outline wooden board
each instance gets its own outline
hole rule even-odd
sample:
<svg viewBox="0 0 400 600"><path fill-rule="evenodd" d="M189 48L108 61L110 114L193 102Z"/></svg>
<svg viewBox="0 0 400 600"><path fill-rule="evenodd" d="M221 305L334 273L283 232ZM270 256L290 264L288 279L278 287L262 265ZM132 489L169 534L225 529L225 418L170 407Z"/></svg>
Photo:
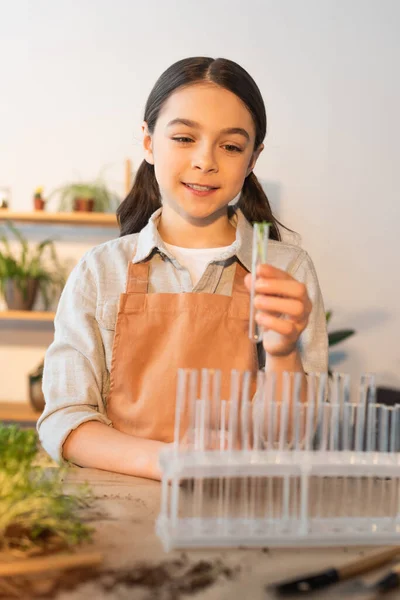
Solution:
<svg viewBox="0 0 400 600"><path fill-rule="evenodd" d="M43 573L50 571L55 571L61 569L68 569L80 567L87 567L98 566L103 560L103 555L98 552L85 552L72 554L62 553L41 557L42 556L22 559L13 559L0 561L0 577L8 577L20 575Z"/></svg>

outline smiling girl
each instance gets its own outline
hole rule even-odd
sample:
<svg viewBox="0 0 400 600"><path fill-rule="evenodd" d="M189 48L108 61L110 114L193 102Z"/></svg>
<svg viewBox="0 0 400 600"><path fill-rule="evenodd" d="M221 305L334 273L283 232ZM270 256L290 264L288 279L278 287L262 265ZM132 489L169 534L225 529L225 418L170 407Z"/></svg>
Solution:
<svg viewBox="0 0 400 600"><path fill-rule="evenodd" d="M303 371L327 371L327 339L324 308L314 267L305 250L282 241L279 225L273 215L266 196L253 171L261 151L266 131L266 112L260 92L250 75L239 65L229 60L198 57L178 61L161 75L150 94L145 109L143 128L144 160L137 173L133 188L118 210L121 237L91 249L73 270L61 297L55 321L55 339L46 354L43 387L47 405L37 425L43 447L55 460L68 460L76 465L159 479L158 451L173 439L177 368L217 368L226 374L231 370ZM248 338L252 227L254 221L270 221L269 264L258 267L255 303L258 321L268 332L261 344L255 345ZM229 377L223 379L222 394L226 397Z"/></svg>

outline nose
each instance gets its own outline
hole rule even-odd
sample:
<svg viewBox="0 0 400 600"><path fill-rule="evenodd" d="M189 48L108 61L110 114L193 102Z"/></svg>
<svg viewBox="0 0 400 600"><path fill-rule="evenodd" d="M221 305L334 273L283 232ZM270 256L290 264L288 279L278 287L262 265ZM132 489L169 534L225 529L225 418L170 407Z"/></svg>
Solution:
<svg viewBox="0 0 400 600"><path fill-rule="evenodd" d="M193 155L192 160L192 168L200 170L205 173L218 172L218 166L213 148L207 144L202 144L197 147Z"/></svg>

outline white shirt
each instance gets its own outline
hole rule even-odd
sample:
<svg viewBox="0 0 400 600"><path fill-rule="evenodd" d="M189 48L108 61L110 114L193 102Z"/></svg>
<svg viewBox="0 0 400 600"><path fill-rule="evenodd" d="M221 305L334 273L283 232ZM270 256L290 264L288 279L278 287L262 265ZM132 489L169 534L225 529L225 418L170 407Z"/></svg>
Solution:
<svg viewBox="0 0 400 600"><path fill-rule="evenodd" d="M213 248L188 248L172 245L164 242L165 246L181 265L186 268L189 272L193 286L195 286L200 280L207 267L211 262L220 260L222 254L228 250L229 246Z"/></svg>

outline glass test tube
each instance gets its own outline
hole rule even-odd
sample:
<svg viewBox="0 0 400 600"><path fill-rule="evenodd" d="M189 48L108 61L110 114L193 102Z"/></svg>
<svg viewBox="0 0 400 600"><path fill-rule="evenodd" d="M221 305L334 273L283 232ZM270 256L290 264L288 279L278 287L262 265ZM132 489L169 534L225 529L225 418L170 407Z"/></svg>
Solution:
<svg viewBox="0 0 400 600"><path fill-rule="evenodd" d="M252 342L256 343L262 339L263 331L261 326L259 326L255 320L256 311L254 306L256 274L257 266L261 264L266 264L267 260L269 232L269 223L262 222L260 223L254 223L253 228L252 264L251 275L252 273L252 281L250 299L249 337Z"/></svg>

